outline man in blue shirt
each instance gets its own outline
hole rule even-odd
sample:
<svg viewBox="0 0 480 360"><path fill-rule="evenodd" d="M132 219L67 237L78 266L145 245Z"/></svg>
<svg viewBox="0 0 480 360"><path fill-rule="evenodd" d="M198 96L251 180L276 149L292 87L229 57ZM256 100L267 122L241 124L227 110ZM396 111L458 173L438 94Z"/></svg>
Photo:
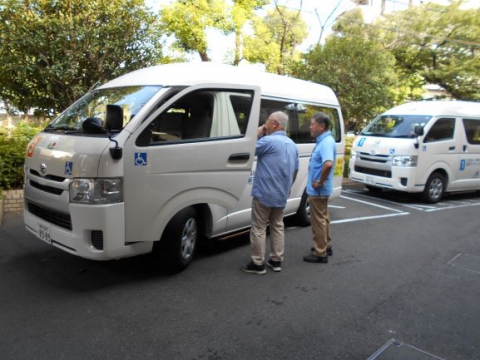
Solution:
<svg viewBox="0 0 480 360"><path fill-rule="evenodd" d="M286 129L288 122L288 115L281 111L271 113L264 125L258 129L258 140L256 146L257 165L252 188L252 217L250 241L251 245L252 261L240 269L248 273L261 274L266 274L265 262L266 232L267 224L270 224L271 248L269 259L266 264L276 272L281 271L281 263L283 259L284 247L284 228L283 219L284 209L292 186L299 168L299 154L297 145L286 135Z"/></svg>
<svg viewBox="0 0 480 360"><path fill-rule="evenodd" d="M328 209L328 199L333 191L334 168L336 156L336 144L334 139L330 130L331 121L326 114L321 112L314 114L311 120L310 129L312 137L316 138L316 145L312 153L309 165L308 180L306 189L310 206L311 220L314 247L311 248L311 254L303 257L304 261L311 263L328 263L328 256L333 254L331 245L330 224L330 217Z"/></svg>

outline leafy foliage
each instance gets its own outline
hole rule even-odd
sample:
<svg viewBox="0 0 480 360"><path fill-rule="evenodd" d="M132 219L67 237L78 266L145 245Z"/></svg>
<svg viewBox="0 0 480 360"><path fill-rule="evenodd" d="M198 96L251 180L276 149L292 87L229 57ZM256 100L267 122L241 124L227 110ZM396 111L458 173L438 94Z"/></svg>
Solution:
<svg viewBox="0 0 480 360"><path fill-rule="evenodd" d="M353 11L336 26L334 35L327 38L325 45L318 45L305 55L305 63L297 69L296 76L330 86L338 96L343 112L347 130L351 130L361 128L365 122L370 120L379 113L394 105L395 95L393 91L396 87L398 82L398 77L394 69L395 59L389 52L384 50L369 28L363 25L360 12Z"/></svg>
<svg viewBox="0 0 480 360"><path fill-rule="evenodd" d="M411 7L405 11L394 13L388 16L383 25L387 30L385 38L385 44L394 55L398 65L405 74L422 77L427 83L439 85L449 92L453 98L465 100L480 100L480 44L478 40L480 36L480 8L461 10L461 1L453 1L448 7L433 3Z"/></svg>
<svg viewBox="0 0 480 360"><path fill-rule="evenodd" d="M226 3L222 0L186 0L184 1L177 1L167 5L160 12L163 25L163 29L167 35L175 35L175 40L174 45L181 50L188 52L197 52L203 61L210 61L207 53L208 47L206 31L209 28L215 28L221 30L226 33L233 31L233 27L229 19Z"/></svg>
<svg viewBox="0 0 480 360"><path fill-rule="evenodd" d="M24 177L23 169L24 167L24 161L27 145L34 135L40 131L43 127L37 126L33 126L29 123L25 122L19 122L16 127L9 131L5 128L0 128L0 167L2 170L0 173L0 189L6 190L22 188Z"/></svg>
<svg viewBox="0 0 480 360"><path fill-rule="evenodd" d="M251 62L259 62L265 64L267 71L283 75L291 73L291 70L295 63L300 60L300 55L296 50L307 36L306 24L303 20L299 11L293 11L281 6L277 5L274 10L270 10L264 18L257 18L253 20L253 28L254 34L250 36L245 36L244 45L244 57Z"/></svg>
<svg viewBox="0 0 480 360"><path fill-rule="evenodd" d="M127 72L160 62L161 55L160 33L157 28L157 19L145 6L143 0L97 0L93 1L19 0L1 0L0 7L0 93L3 99L25 112L30 108L34 108L50 116L60 112L81 96L98 82L102 83Z"/></svg>

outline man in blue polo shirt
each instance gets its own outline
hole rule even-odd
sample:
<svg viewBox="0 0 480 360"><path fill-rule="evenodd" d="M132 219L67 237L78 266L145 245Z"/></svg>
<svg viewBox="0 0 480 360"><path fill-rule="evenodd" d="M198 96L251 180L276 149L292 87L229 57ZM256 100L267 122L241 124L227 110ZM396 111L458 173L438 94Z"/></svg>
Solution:
<svg viewBox="0 0 480 360"><path fill-rule="evenodd" d="M330 217L328 209L328 199L333 191L334 168L336 155L336 144L334 139L330 130L331 124L331 119L325 114L320 112L312 116L310 130L312 137L316 138L316 145L312 153L309 165L308 180L306 189L310 206L311 222L314 246L311 249L311 254L303 257L303 260L310 263L328 263L328 257L333 254L331 243L330 224Z"/></svg>
<svg viewBox="0 0 480 360"><path fill-rule="evenodd" d="M270 224L271 248L269 259L266 264L276 272L281 271L281 263L283 259L284 247L284 226L283 221L284 209L292 186L299 168L299 154L297 145L286 135L286 129L288 122L288 116L283 112L279 111L271 114L263 125L258 130L258 140L256 146L257 165L252 188L252 214L250 238L252 261L240 269L248 273L261 274L266 274L265 262L266 232L267 225Z"/></svg>

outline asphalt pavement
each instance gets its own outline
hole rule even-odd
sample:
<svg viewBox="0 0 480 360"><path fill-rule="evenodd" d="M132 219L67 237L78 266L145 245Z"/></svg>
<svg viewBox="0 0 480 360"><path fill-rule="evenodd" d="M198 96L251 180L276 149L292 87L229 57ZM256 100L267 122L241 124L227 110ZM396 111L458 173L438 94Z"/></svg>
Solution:
<svg viewBox="0 0 480 360"><path fill-rule="evenodd" d="M311 228L288 227L286 231L285 259L282 272L253 275L240 272L240 266L249 260L248 237L244 236L202 251L188 269L175 276L161 271L156 260L150 256L106 262L94 262L75 257L41 242L24 230L21 216L7 213L0 234L0 360L87 359L243 360L374 359L381 360L410 359L480 360L480 226L477 203L471 200L468 205L448 206L434 210L394 199L372 198L356 189L349 189L331 207L334 253L328 264L312 264L301 261L311 245Z"/></svg>

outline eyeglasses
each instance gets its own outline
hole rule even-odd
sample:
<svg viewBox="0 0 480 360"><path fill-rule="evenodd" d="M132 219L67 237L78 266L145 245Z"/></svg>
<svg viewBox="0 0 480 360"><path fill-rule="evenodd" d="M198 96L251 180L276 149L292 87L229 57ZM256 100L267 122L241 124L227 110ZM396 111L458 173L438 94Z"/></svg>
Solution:
<svg viewBox="0 0 480 360"><path fill-rule="evenodd" d="M274 119L267 118L266 122L271 121L278 123L278 121Z"/></svg>

